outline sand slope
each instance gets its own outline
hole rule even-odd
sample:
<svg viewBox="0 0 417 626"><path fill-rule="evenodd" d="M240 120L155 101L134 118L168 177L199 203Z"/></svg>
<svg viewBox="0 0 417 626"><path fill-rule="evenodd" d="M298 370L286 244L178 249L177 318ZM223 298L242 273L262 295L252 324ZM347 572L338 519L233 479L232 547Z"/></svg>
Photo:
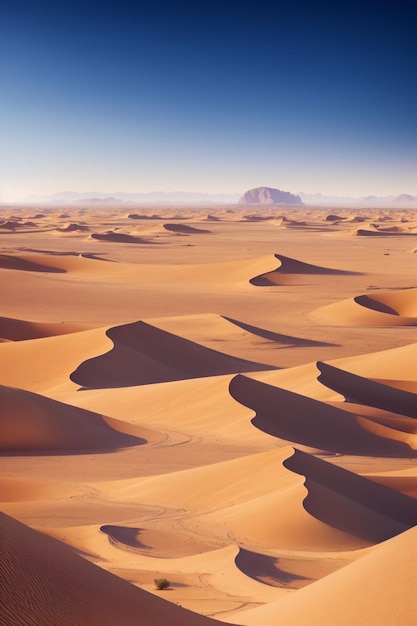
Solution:
<svg viewBox="0 0 417 626"><path fill-rule="evenodd" d="M281 254L274 254L275 258L280 262L280 266L274 271L265 273L255 277L250 280L251 284L258 286L272 286L282 284L289 282L296 281L298 276L307 276L352 275L350 271L334 269L325 267L318 266L287 257Z"/></svg>
<svg viewBox="0 0 417 626"><path fill-rule="evenodd" d="M7 626L14 624L25 624L37 626L116 626L120 624L136 626L165 626L169 624L181 626L204 626L218 622L195 614L135 587L86 561L58 542L23 525L4 514L0 514L1 554L1 582L2 612L0 616L0 624Z"/></svg>
<svg viewBox="0 0 417 626"><path fill-rule="evenodd" d="M57 402L36 394L22 390L0 386L0 426L0 452L35 452L57 450L67 450L108 449L144 443L144 439L123 434L110 427L100 415ZM117 424L113 419L112 424Z"/></svg>
<svg viewBox="0 0 417 626"><path fill-rule="evenodd" d="M417 326L417 289L413 289L401 290L382 293L364 294L320 308L312 313L313 317L323 323L330 324L357 326Z"/></svg>
<svg viewBox="0 0 417 626"><path fill-rule="evenodd" d="M234 623L250 626L275 626L278 622L294 626L309 624L320 626L327 623L339 626L391 626L398 624L413 626L417 621L417 599L415 593L415 586L417 582L415 563L415 545L417 538L417 530L414 528L396 537L389 540L355 562L289 597L253 610L242 612L233 618Z"/></svg>
<svg viewBox="0 0 417 626"><path fill-rule="evenodd" d="M0 317L0 340L21 341L39 338L73 333L84 330L83 325L59 323L46 323L23 320L4 317Z"/></svg>

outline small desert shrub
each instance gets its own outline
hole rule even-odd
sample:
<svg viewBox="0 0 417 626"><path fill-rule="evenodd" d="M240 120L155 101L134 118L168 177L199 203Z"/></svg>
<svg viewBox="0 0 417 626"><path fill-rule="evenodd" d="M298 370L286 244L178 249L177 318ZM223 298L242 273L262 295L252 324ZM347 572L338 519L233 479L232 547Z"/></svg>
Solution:
<svg viewBox="0 0 417 626"><path fill-rule="evenodd" d="M164 578L158 578L153 580L157 589L160 590L166 589L168 588L170 584L168 580Z"/></svg>

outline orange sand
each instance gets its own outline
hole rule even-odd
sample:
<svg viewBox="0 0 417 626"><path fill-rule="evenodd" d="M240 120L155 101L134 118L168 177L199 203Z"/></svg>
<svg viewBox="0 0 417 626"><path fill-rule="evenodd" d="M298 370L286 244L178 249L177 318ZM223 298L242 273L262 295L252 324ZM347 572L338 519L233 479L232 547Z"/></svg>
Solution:
<svg viewBox="0 0 417 626"><path fill-rule="evenodd" d="M414 329L417 324L417 210L397 210L300 208L230 209L226 208L162 210L146 209L59 208L3 207L0 226L0 282L3 302L0 314L0 525L2 625L37 624L44 626L194 625L225 624L267 626L278 623L325 626L413 626L417 623L416 584L417 465L417 346ZM154 578L168 578L169 590L157 591Z"/></svg>

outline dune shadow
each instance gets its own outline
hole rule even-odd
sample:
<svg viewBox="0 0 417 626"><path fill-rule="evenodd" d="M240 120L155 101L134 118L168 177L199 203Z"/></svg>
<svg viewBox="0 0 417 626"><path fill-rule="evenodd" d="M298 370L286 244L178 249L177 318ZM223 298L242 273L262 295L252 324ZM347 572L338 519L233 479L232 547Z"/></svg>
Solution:
<svg viewBox="0 0 417 626"><path fill-rule="evenodd" d="M400 314L396 310L384 303L376 300L366 295L361 295L353 298L355 303L359 304L359 305L372 310L379 312L397 316Z"/></svg>
<svg viewBox="0 0 417 626"><path fill-rule="evenodd" d="M393 232L389 230L376 230L374 231L366 229L358 229L356 233L358 237L359 236L372 237L417 237L416 233L398 232Z"/></svg>
<svg viewBox="0 0 417 626"><path fill-rule="evenodd" d="M305 486L308 492L303 504L305 510L317 519L341 531L371 542L380 542L400 533L417 524L417 500L344 469L295 449L294 454L283 462L284 466L292 472L305 476Z"/></svg>
<svg viewBox="0 0 417 626"><path fill-rule="evenodd" d="M346 454L384 456L393 456L412 459L417 453L411 450L406 444L379 436L363 428L356 415L327 404L238 374L229 383L229 393L238 402L251 409L256 413L251 423L258 429L277 438L327 451Z"/></svg>
<svg viewBox="0 0 417 626"><path fill-rule="evenodd" d="M0 254L0 268L3 269L15 270L31 272L48 273L67 273L65 269L47 266L40 263L36 263L28 260L24 258L11 255Z"/></svg>
<svg viewBox="0 0 417 626"><path fill-rule="evenodd" d="M280 285L281 281L288 282L288 278L300 276L328 276L332 275L343 276L363 275L361 272L357 272L328 268L307 263L279 254L274 254L275 258L280 261L280 265L276 269L259 275L250 279L249 283L255 286L275 286Z"/></svg>
<svg viewBox="0 0 417 626"><path fill-rule="evenodd" d="M320 372L318 379L322 384L342 395L349 402L357 403L381 409L409 417L417 418L417 394L401 390L340 369L328 364L321 362L317 362L317 367Z"/></svg>
<svg viewBox="0 0 417 626"><path fill-rule="evenodd" d="M239 359L211 349L163 330L144 322L135 322L109 329L106 333L113 343L113 347L109 352L85 361L70 375L71 380L85 389L92 389L133 386L228 374L244 371L255 371L276 369L271 366L256 362Z"/></svg>
<svg viewBox="0 0 417 626"><path fill-rule="evenodd" d="M140 542L139 537L141 530L140 528L111 525L104 525L100 527L100 531L108 536L108 539L111 544L123 549L136 550L141 550L148 549L150 547Z"/></svg>
<svg viewBox="0 0 417 626"><path fill-rule="evenodd" d="M261 583L276 587L299 588L313 582L310 578L290 572L284 570L279 567L280 559L276 557L260 554L241 548L235 559L235 562L238 569L251 578Z"/></svg>
<svg viewBox="0 0 417 626"><path fill-rule="evenodd" d="M90 239L115 243L138 244L144 244L149 245L158 243L147 239L127 234L111 232L107 233L93 233L90 235Z"/></svg>
<svg viewBox="0 0 417 626"><path fill-rule="evenodd" d="M293 347L325 347L336 346L340 344L334 344L290 336L270 331L254 326L248 324L226 316L221 316L226 320L238 327L264 339Z"/></svg>
<svg viewBox="0 0 417 626"><path fill-rule="evenodd" d="M208 234L212 232L206 229L202 229L182 224L175 224L167 223L163 225L164 229L171 232L183 234Z"/></svg>

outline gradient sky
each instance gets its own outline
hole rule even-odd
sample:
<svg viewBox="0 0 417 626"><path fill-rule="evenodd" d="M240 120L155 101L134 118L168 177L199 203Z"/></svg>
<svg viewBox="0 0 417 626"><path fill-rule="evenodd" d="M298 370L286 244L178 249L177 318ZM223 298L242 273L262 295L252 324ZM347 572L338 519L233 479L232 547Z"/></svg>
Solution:
<svg viewBox="0 0 417 626"><path fill-rule="evenodd" d="M401 0L389 2L258 1L249 4L234 2L143 2L39 2L2 3L0 11L0 191L2 200L64 191L196 191L216 193L240 193L254 186L266 185L292 191L344 195L417 193L417 2Z"/></svg>

